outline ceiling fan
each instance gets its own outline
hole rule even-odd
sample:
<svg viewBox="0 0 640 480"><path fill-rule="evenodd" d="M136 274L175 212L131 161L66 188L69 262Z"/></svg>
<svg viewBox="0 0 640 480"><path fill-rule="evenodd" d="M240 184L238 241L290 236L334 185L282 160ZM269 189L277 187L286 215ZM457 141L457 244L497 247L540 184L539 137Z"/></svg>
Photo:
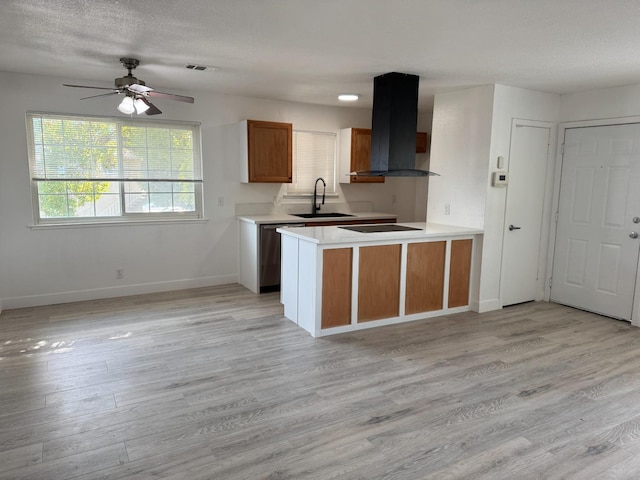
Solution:
<svg viewBox="0 0 640 480"><path fill-rule="evenodd" d="M124 57L120 59L122 66L128 70L128 75L114 79L115 87L102 87L65 84L62 85L69 87L97 89L100 90L108 90L110 92L81 98L81 100L116 94L125 94L125 97L117 108L120 112L131 115L135 112L139 114L144 113L148 115L154 115L162 113L158 108L149 101L149 98L159 98L175 100L188 103L194 103L194 98L186 96L160 92L156 91L152 88L146 86L145 82L133 76L132 71L140 64L138 59Z"/></svg>

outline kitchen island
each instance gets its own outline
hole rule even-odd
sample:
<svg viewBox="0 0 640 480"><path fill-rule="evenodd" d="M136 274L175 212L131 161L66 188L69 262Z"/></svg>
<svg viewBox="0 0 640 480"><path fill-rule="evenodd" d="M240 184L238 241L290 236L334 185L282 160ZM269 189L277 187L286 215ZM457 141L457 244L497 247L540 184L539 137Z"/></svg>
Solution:
<svg viewBox="0 0 640 480"><path fill-rule="evenodd" d="M363 233L336 226L291 228L277 229L282 235L282 278L281 297L285 316L315 337L421 319L470 310L470 300L478 298L478 282L475 277L479 269L482 229L426 223L404 223L398 225L408 230Z"/></svg>
<svg viewBox="0 0 640 480"><path fill-rule="evenodd" d="M240 250L239 259L239 283L256 293L262 292L267 284L266 291L273 291L270 287L274 286L279 289L280 281L280 235L276 233L276 229L281 226L321 226L343 224L394 223L397 219L396 215L377 212L353 212L347 208L343 208L349 214L322 211L322 215L311 218L289 213L273 213L257 215L244 215L238 216Z"/></svg>

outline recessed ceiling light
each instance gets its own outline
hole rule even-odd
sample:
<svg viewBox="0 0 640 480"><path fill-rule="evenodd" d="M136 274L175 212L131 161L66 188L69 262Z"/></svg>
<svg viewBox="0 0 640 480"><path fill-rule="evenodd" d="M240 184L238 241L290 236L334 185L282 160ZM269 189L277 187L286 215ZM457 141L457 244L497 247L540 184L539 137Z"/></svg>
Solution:
<svg viewBox="0 0 640 480"><path fill-rule="evenodd" d="M356 94L341 94L337 96L340 101L349 102L357 101L360 97L360 95Z"/></svg>

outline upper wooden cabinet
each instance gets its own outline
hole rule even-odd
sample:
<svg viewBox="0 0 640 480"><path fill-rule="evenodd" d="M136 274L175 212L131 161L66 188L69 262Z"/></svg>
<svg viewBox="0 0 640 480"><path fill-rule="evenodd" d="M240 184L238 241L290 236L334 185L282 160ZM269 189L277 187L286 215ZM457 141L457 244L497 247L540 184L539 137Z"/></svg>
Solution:
<svg viewBox="0 0 640 480"><path fill-rule="evenodd" d="M349 128L340 130L340 156L339 183L384 183L386 177L367 177L348 175L350 172L370 170L371 160L371 129L355 128ZM427 153L429 144L427 132L418 132L416 138L416 153Z"/></svg>
<svg viewBox="0 0 640 480"><path fill-rule="evenodd" d="M384 183L385 177L360 177L348 174L355 171L365 171L370 170L371 144L371 129L355 128L349 128L340 130L340 156L339 183Z"/></svg>
<svg viewBox="0 0 640 480"><path fill-rule="evenodd" d="M241 154L241 182L286 183L292 183L292 124L288 123L248 120L240 122Z"/></svg>
<svg viewBox="0 0 640 480"><path fill-rule="evenodd" d="M417 132L416 139L416 153L427 153L429 149L429 140L427 132Z"/></svg>

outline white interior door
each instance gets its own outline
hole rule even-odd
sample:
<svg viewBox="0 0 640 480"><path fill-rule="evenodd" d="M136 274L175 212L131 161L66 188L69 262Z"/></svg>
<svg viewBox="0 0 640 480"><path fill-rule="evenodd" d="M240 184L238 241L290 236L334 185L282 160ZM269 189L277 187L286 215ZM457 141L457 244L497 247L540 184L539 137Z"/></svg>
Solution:
<svg viewBox="0 0 640 480"><path fill-rule="evenodd" d="M509 178L505 218L505 230L503 244L502 279L501 299L504 306L542 298L543 282L539 280L540 250L545 187L549 147L551 136L551 126L536 122L513 121L509 163Z"/></svg>
<svg viewBox="0 0 640 480"><path fill-rule="evenodd" d="M551 300L620 319L631 320L640 243L635 233L640 231L640 217L640 200L640 123L566 129L565 137L551 293Z"/></svg>

